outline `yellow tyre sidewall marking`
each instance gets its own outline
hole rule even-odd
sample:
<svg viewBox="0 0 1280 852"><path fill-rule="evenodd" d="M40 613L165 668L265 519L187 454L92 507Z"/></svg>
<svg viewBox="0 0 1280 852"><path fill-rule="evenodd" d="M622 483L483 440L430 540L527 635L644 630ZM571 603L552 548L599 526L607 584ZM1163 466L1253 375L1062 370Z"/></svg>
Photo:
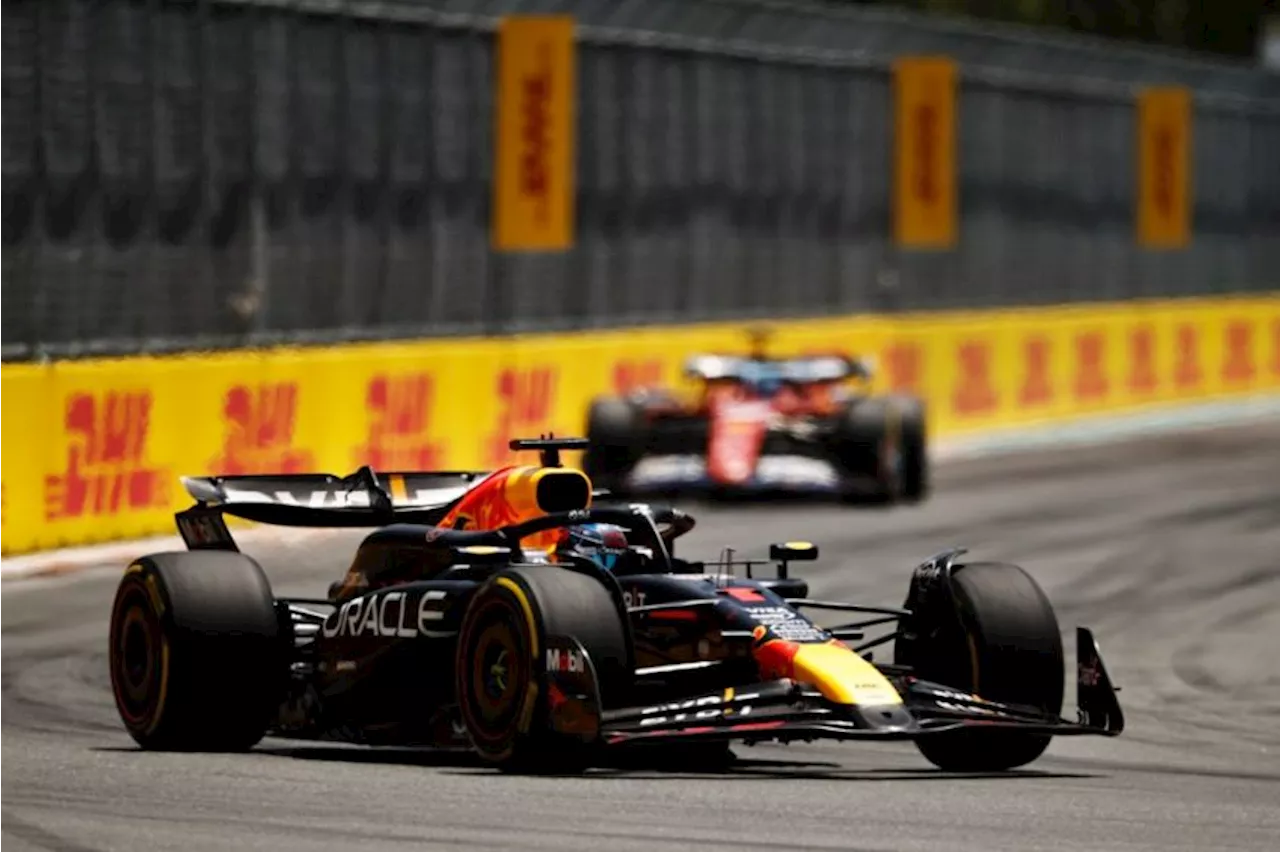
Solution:
<svg viewBox="0 0 1280 852"><path fill-rule="evenodd" d="M537 679L535 673L540 660L537 624L531 603L524 589L515 581L507 577L500 577L495 580L495 585L502 587L515 597L524 614L529 632L531 652L529 681L517 725L518 730L525 734L531 726L538 695Z"/></svg>
<svg viewBox="0 0 1280 852"><path fill-rule="evenodd" d="M155 732L163 720L167 697L170 675L170 645L164 629L163 618L166 609L155 574L146 571L146 566L138 561L129 565L125 572L125 578L137 576L137 580L142 586L155 611L157 624L159 631L159 657L160 673L158 689L151 720L145 729L145 734L149 735Z"/></svg>

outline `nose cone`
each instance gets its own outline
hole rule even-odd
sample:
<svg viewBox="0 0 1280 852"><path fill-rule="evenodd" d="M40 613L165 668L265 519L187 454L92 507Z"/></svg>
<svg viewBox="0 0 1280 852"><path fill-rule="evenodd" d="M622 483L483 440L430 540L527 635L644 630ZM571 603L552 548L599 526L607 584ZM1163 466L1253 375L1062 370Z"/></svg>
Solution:
<svg viewBox="0 0 1280 852"><path fill-rule="evenodd" d="M795 680L811 684L833 703L871 707L888 707L902 705L902 699L897 690L873 665L841 643L798 644L792 663Z"/></svg>

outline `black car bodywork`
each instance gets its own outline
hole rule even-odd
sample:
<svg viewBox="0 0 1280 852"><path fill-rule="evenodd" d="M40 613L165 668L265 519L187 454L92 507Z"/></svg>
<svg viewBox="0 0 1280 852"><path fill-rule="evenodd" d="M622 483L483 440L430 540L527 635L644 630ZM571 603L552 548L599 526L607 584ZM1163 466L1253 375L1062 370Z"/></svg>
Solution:
<svg viewBox="0 0 1280 852"><path fill-rule="evenodd" d="M693 519L676 509L621 503L550 512L498 529L458 530L433 526L453 502L396 504L375 473L365 468L353 477L242 477L186 481L198 504L177 517L190 551L142 558L127 569L112 613L111 677L122 719L135 738L147 748L249 748L265 734L369 744L473 749L501 767L586 767L606 748L639 743L705 741L740 742L877 738L915 741L928 758L943 768L1008 768L1038 757L1052 736L1121 733L1124 718L1092 635L1085 627L1076 630L1078 722L1060 719L1063 657L1052 611L1039 636L1002 637L1017 653L979 646L992 694L976 694L974 678L942 660L971 657L966 639L1002 612L975 607L956 586L956 577L992 569L993 563L961 564L962 550L949 551L916 566L903 607L862 606L811 599L806 581L791 575L791 564L816 558L817 548L802 541L773 545L769 560L692 561L674 555L676 538L693 526ZM238 552L223 520L224 513L290 524L380 527L363 539L353 560L375 575L416 579L383 581L358 592L310 599L274 597L258 563ZM613 523L628 530L628 552L611 571L584 557L552 562L521 547L531 535L585 523ZM420 474L419 485L465 489L469 473ZM806 611L850 612L858 620L834 627L818 626ZM996 566L997 585L1032 580L1014 566ZM894 642L895 664L870 663L873 647ZM767 563L775 567L772 577L755 576Z"/></svg>

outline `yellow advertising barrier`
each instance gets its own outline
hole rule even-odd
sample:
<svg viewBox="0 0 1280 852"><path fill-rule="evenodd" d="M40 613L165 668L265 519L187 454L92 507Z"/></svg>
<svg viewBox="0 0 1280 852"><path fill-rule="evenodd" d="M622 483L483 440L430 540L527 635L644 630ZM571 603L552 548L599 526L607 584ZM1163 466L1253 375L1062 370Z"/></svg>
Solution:
<svg viewBox="0 0 1280 852"><path fill-rule="evenodd" d="M563 335L356 345L325 349L280 349L207 355L3 366L3 553L11 553L172 532L172 513L190 504L177 478L182 475L308 471L347 473L366 462L380 469L490 468L510 460L507 439L551 430L564 435L582 434L591 397L651 383L680 383L683 358L700 350L743 351L747 344L742 325L720 324ZM877 357L876 388L915 391L927 401L933 438L1161 405L1280 391L1280 300L1272 297L1147 302L986 312L849 317L777 323L774 345L779 353L843 350Z"/></svg>

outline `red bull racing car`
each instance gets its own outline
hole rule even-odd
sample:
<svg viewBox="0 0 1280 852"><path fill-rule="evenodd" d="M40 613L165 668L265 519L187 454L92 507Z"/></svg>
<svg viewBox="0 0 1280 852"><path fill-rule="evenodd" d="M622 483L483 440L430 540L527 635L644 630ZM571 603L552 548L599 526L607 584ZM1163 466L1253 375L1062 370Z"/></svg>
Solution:
<svg viewBox="0 0 1280 852"><path fill-rule="evenodd" d="M109 657L114 699L126 729L144 749L245 750L267 735L368 744L466 749L504 770L580 771L636 747L702 743L713 753L737 742L882 739L912 741L929 761L946 770L1002 770L1035 761L1055 735L1119 735L1125 722L1091 632L1076 629L1078 722L1061 719L1065 655L1054 611L1033 578L1012 564L965 561L959 549L936 556L913 569L904 606L869 606L815 600L790 566L817 558L817 547L796 541L772 545L769 560L689 559L676 555L676 540L695 525L692 517L672 508L596 501L585 474L559 466L558 451L583 446L579 440L514 441L512 447L543 450L541 465L514 465L491 473L377 473L367 468L343 478L317 474L184 479L197 503L176 517L189 551L153 554L132 562L120 581L110 620ZM283 525L373 527L326 596L278 598L258 562L237 550L223 515ZM806 612L847 613L848 623L823 627ZM873 663L871 648L892 642L894 663Z"/></svg>
<svg viewBox="0 0 1280 852"><path fill-rule="evenodd" d="M756 494L799 492L861 499L869 497L894 502L917 502L928 497L929 477L924 403L907 395L872 396L865 385L873 377L869 361L841 355L773 358L766 355L757 336L749 356L699 355L688 360L684 373L699 386L691 399L663 389L642 389L627 395L596 398L589 408L586 431L591 444L582 466L595 482L617 494L691 493Z"/></svg>

